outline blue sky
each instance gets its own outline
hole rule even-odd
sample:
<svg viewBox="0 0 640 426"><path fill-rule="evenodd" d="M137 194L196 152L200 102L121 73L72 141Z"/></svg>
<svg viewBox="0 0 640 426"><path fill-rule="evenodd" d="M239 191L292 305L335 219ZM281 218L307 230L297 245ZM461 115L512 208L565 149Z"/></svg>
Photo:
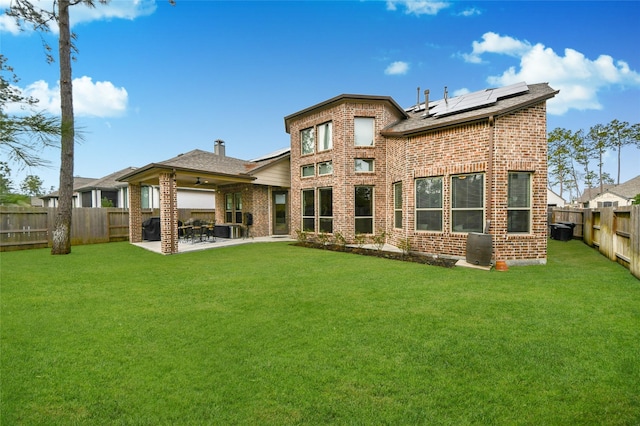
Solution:
<svg viewBox="0 0 640 426"><path fill-rule="evenodd" d="M233 1L177 0L174 7L166 0L111 1L92 10L78 5L72 11L73 31L77 32L79 53L73 65L75 113L86 140L76 147L75 175L98 178L129 166L144 166L194 149L213 150L214 140L225 139L227 155L244 159L254 158L289 145L289 136L285 131L283 117L342 93L391 96L403 107L416 103L416 88L430 89L432 100L442 98L445 85L451 95L524 81L528 83L548 82L561 93L548 103L548 131L560 126L574 131L616 120L640 123L640 1L464 1ZM40 108L59 114L58 67L46 63L41 36L30 32L18 33L4 14L0 18L0 49L20 78L19 87L40 99ZM13 173L16 185L28 173L43 177L46 188L58 186L59 152L51 148L42 153L53 166ZM621 182L640 174L640 148L624 148ZM605 170L615 177L617 165L613 152L605 159ZM56 48L56 30L44 38ZM39 1L42 6L51 8L52 1ZM10 0L0 0L0 8L6 8Z"/></svg>

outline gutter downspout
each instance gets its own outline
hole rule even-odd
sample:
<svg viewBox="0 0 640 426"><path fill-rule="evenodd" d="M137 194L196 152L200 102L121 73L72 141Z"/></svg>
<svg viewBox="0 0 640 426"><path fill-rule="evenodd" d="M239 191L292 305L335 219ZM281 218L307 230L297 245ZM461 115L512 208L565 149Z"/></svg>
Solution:
<svg viewBox="0 0 640 426"><path fill-rule="evenodd" d="M487 181L489 185L486 196L488 209L486 216L487 223L494 224L493 218L495 208L494 204L493 195L495 189L494 174L494 149L495 121L495 117L492 115L488 117L489 133L489 157L487 167ZM498 259L498 255L495 250L496 238L493 239L495 260ZM490 225L486 227L485 232L490 233Z"/></svg>

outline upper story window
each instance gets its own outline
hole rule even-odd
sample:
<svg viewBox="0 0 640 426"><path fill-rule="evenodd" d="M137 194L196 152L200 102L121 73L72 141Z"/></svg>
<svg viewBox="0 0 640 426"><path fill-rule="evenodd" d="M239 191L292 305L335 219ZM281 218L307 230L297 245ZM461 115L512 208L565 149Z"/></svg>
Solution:
<svg viewBox="0 0 640 426"><path fill-rule="evenodd" d="M326 162L318 163L318 174L321 175L325 175L332 174L333 172L333 168L332 161L330 161Z"/></svg>
<svg viewBox="0 0 640 426"><path fill-rule="evenodd" d="M300 131L301 149L301 154L304 155L313 154L315 149L315 137L313 128L308 128Z"/></svg>
<svg viewBox="0 0 640 426"><path fill-rule="evenodd" d="M374 159L355 159L355 172L374 172Z"/></svg>
<svg viewBox="0 0 640 426"><path fill-rule="evenodd" d="M332 149L333 145L332 144L332 122L328 122L323 124L322 124L317 127L318 141L318 152Z"/></svg>
<svg viewBox="0 0 640 426"><path fill-rule="evenodd" d="M428 178L420 178L415 180L415 204L416 208L415 223L416 230L427 231L442 231L443 215L443 192L442 177L432 177Z"/></svg>
<svg viewBox="0 0 640 426"><path fill-rule="evenodd" d="M531 174L523 172L510 172L508 176L508 192L507 215L507 232L516 233L529 233L531 228Z"/></svg>
<svg viewBox="0 0 640 426"><path fill-rule="evenodd" d="M451 196L451 226L453 232L482 232L484 219L484 174L479 173L475 174L461 175L452 177Z"/></svg>
<svg viewBox="0 0 640 426"><path fill-rule="evenodd" d="M301 177L311 177L315 176L315 166L316 165L313 164L309 165L305 165L301 166Z"/></svg>
<svg viewBox="0 0 640 426"><path fill-rule="evenodd" d="M354 130L355 146L374 146L374 118L370 117L354 117Z"/></svg>

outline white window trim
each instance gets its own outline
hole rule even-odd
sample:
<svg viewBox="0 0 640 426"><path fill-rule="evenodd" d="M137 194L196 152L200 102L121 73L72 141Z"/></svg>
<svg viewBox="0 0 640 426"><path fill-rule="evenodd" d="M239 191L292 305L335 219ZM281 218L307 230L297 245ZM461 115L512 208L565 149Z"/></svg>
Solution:
<svg viewBox="0 0 640 426"><path fill-rule="evenodd" d="M375 117L359 116L361 117L354 117L354 146L360 148L374 147L375 145ZM364 119L371 120L371 135L372 137L371 144L366 145L358 144L357 142L356 135L357 131L356 130L356 126L355 122L360 119Z"/></svg>
<svg viewBox="0 0 640 426"><path fill-rule="evenodd" d="M357 173L375 173L375 159L369 158L355 158L354 161L354 172ZM357 170L356 165L356 161L371 162L371 170Z"/></svg>
<svg viewBox="0 0 640 426"><path fill-rule="evenodd" d="M315 177L315 164L305 164L307 165L302 165L300 169L301 177L303 179L307 179ZM308 176L304 175L304 168L308 168L308 167L313 169L313 174Z"/></svg>

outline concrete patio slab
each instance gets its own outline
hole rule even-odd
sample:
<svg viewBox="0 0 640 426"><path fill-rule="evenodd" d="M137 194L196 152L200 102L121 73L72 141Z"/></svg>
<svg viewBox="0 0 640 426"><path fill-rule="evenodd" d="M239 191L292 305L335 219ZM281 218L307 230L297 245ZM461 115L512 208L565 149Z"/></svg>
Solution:
<svg viewBox="0 0 640 426"><path fill-rule="evenodd" d="M281 236L272 236L262 237L229 239L217 237L215 240L193 242L180 240L178 247L178 254L195 251L206 250L250 243L267 242L295 241L296 240L287 235ZM145 241L138 243L131 243L134 245L159 254L162 254L160 241Z"/></svg>

